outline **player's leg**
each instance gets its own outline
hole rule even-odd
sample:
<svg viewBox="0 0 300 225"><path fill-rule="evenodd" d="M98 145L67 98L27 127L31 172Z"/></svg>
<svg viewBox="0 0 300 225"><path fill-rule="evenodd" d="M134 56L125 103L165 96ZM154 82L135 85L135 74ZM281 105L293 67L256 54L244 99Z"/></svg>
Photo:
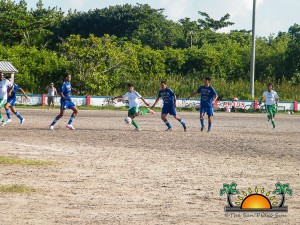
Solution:
<svg viewBox="0 0 300 225"><path fill-rule="evenodd" d="M179 121L182 125L184 129L185 133L187 131L186 128L186 123L178 116L175 107L172 111L171 113L170 111L170 115L173 115L175 119Z"/></svg>
<svg viewBox="0 0 300 225"><path fill-rule="evenodd" d="M203 131L205 127L204 122L204 118L205 110L202 106L200 109L200 119L201 131Z"/></svg>
<svg viewBox="0 0 300 225"><path fill-rule="evenodd" d="M10 104L10 108L13 113L20 119L20 125L22 125L25 121L25 120L21 115L20 113L19 115L19 113L16 109L13 103L11 106Z"/></svg>
<svg viewBox="0 0 300 225"><path fill-rule="evenodd" d="M207 109L208 121L208 132L210 132L211 131L212 123L213 109L214 108L209 106Z"/></svg>
<svg viewBox="0 0 300 225"><path fill-rule="evenodd" d="M10 106L11 106L10 102L7 102L4 107L6 112L7 118L7 122L6 120L7 123L11 122L10 110Z"/></svg>
<svg viewBox="0 0 300 225"><path fill-rule="evenodd" d="M275 128L275 120L274 119L276 111L275 105L269 105L267 106L271 121L273 128Z"/></svg>
<svg viewBox="0 0 300 225"><path fill-rule="evenodd" d="M49 129L52 130L54 129L54 126L59 119L63 117L65 109L66 109L64 103L61 103L60 112L60 113L53 121L50 125Z"/></svg>
<svg viewBox="0 0 300 225"><path fill-rule="evenodd" d="M3 117L1 110L2 106L3 108L6 103L6 100L2 99L0 99L0 121L2 122L2 126L5 126L6 122L4 118Z"/></svg>
<svg viewBox="0 0 300 225"><path fill-rule="evenodd" d="M51 100L52 109L56 108L55 107L54 102L54 97L52 95Z"/></svg>
<svg viewBox="0 0 300 225"><path fill-rule="evenodd" d="M135 130L140 131L139 125L137 123L134 119L135 117L140 115L140 111L139 107L132 107L132 108L128 110L128 118L129 116L132 120L132 124L135 128Z"/></svg>
<svg viewBox="0 0 300 225"><path fill-rule="evenodd" d="M72 124L74 120L78 114L78 110L74 103L72 102L69 103L73 103L69 106L73 112L66 126L68 128L72 130L76 129L72 126Z"/></svg>

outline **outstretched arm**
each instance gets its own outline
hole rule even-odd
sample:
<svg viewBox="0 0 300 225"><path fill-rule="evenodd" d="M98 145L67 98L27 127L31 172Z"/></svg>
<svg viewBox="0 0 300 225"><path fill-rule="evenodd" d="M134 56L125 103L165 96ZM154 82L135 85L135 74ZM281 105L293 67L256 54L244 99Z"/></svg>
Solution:
<svg viewBox="0 0 300 225"><path fill-rule="evenodd" d="M119 96L113 97L112 100L114 100L119 98L123 98L123 96L121 95Z"/></svg>
<svg viewBox="0 0 300 225"><path fill-rule="evenodd" d="M73 91L78 95L80 92L76 90L73 88L72 87L72 91Z"/></svg>
<svg viewBox="0 0 300 225"><path fill-rule="evenodd" d="M152 110L158 102L160 98L158 97L155 102L151 108Z"/></svg>
<svg viewBox="0 0 300 225"><path fill-rule="evenodd" d="M19 89L21 93L22 93L27 100L29 99L27 95L25 93L23 89L21 89L23 88Z"/></svg>
<svg viewBox="0 0 300 225"><path fill-rule="evenodd" d="M193 97L197 95L198 94L200 93L197 92L192 93L189 97L186 98L188 99Z"/></svg>
<svg viewBox="0 0 300 225"><path fill-rule="evenodd" d="M148 108L150 106L149 102L148 104L142 96L141 99Z"/></svg>

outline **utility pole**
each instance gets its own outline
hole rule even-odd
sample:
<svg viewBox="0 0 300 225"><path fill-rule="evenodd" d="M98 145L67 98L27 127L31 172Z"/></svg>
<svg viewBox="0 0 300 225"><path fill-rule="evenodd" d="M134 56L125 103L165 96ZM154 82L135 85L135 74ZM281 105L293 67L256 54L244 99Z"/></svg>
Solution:
<svg viewBox="0 0 300 225"><path fill-rule="evenodd" d="M254 93L255 75L255 38L255 27L256 9L256 0L253 0L253 6L252 23L252 42L251 55L251 59L250 76L250 84L251 96L253 100L254 98Z"/></svg>

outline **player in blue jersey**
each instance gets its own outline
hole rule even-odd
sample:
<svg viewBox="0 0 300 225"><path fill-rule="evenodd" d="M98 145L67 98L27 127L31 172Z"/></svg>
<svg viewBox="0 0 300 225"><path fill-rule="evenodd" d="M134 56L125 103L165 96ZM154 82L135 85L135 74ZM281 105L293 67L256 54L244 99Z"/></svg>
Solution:
<svg viewBox="0 0 300 225"><path fill-rule="evenodd" d="M25 120L17 111L15 107L16 98L16 94L19 90L22 93L27 101L29 100L28 96L27 96L22 88L16 84L14 84L13 83L14 87L12 91L10 96L8 97L7 102L4 107L6 111L7 117L8 118L6 122L7 123L11 122L12 120L10 114L10 109L20 120L20 125L22 125L23 124ZM11 82L12 82L12 79L9 77L5 78Z"/></svg>
<svg viewBox="0 0 300 225"><path fill-rule="evenodd" d="M75 104L72 102L71 97L71 92L73 91L79 94L79 92L72 88L71 83L71 75L66 75L64 79L64 82L61 88L61 94L60 92L61 98L60 102L61 104L60 109L60 113L54 120L50 125L49 129L52 130L54 129L54 126L59 119L64 116L64 111L67 109L71 109L74 111L73 112L68 123L67 122L66 128L72 130L76 129L72 126L73 121L77 115L78 113L78 111Z"/></svg>
<svg viewBox="0 0 300 225"><path fill-rule="evenodd" d="M193 93L189 98L196 96L198 93L200 96L200 115L201 131L203 131L205 126L204 125L204 116L206 112L208 116L208 132L212 131L211 130L212 123L213 109L213 105L215 101L216 101L218 97L217 93L213 87L211 85L210 87L211 79L212 78L206 77L204 81L204 86L200 86L197 91L198 92Z"/></svg>
<svg viewBox="0 0 300 225"><path fill-rule="evenodd" d="M172 131L172 127L166 118L168 114L173 115L175 119L179 121L182 125L184 129L185 133L187 129L185 122L183 122L181 118L177 115L176 108L176 96L172 90L168 88L165 81L161 81L160 86L161 86L161 90L158 92L158 96L155 102L151 108L152 110L158 102L161 97L163 100L163 106L161 114L161 119L163 120L167 127L167 130L165 131Z"/></svg>

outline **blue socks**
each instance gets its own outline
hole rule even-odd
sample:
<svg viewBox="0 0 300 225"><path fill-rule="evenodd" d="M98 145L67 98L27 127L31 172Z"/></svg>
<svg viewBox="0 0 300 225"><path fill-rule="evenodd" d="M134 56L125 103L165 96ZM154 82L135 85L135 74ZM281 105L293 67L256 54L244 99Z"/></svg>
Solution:
<svg viewBox="0 0 300 225"><path fill-rule="evenodd" d="M59 119L58 116L57 116L51 124L51 126L54 126Z"/></svg>
<svg viewBox="0 0 300 225"><path fill-rule="evenodd" d="M201 128L202 127L204 127L204 119L200 119Z"/></svg>
<svg viewBox="0 0 300 225"><path fill-rule="evenodd" d="M15 114L22 122L23 118L17 111Z"/></svg>
<svg viewBox="0 0 300 225"><path fill-rule="evenodd" d="M184 121L182 121L181 117L179 121L181 123L183 127L186 127L186 125Z"/></svg>
<svg viewBox="0 0 300 225"><path fill-rule="evenodd" d="M172 127L168 121L166 119L164 122L168 128L168 129L172 128Z"/></svg>
<svg viewBox="0 0 300 225"><path fill-rule="evenodd" d="M211 130L211 125L213 124L209 123L208 124L208 130Z"/></svg>
<svg viewBox="0 0 300 225"><path fill-rule="evenodd" d="M76 118L72 115L70 118L69 122L68 123L70 126L72 124L74 119Z"/></svg>
<svg viewBox="0 0 300 225"><path fill-rule="evenodd" d="M11 119L10 114L10 109L5 109L7 116L8 119Z"/></svg>

